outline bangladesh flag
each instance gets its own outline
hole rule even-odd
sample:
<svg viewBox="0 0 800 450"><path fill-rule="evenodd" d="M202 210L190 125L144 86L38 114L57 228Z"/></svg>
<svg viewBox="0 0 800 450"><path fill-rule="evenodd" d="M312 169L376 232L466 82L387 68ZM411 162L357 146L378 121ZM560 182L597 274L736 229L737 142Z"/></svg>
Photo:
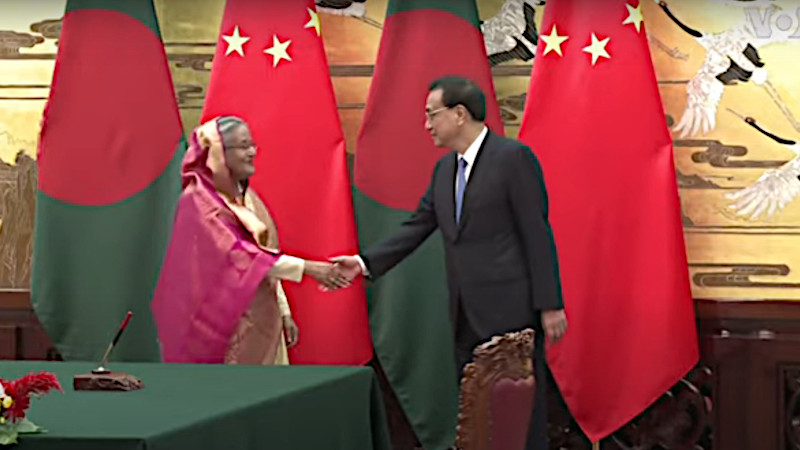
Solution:
<svg viewBox="0 0 800 450"><path fill-rule="evenodd" d="M53 81L43 120L38 153L39 180L34 238L32 302L40 321L65 359L98 361L128 309L134 316L113 355L114 359L133 361L159 360L159 352L149 305L171 230L175 208L180 191L180 163L186 148L167 63L152 0L68 0L59 44Z"/></svg>
<svg viewBox="0 0 800 450"><path fill-rule="evenodd" d="M364 248L390 233L411 214L427 187L436 161L449 150L435 147L424 127L424 111L428 85L436 78L446 75L466 76L476 81L487 95L487 125L496 133L502 134L502 126L474 0L390 0L363 122L358 136L355 166L355 202L360 247ZM429 450L444 449L453 445L457 420L457 385L444 262L443 244L438 231L409 257L368 288L370 323L375 350L390 382L421 443Z"/></svg>

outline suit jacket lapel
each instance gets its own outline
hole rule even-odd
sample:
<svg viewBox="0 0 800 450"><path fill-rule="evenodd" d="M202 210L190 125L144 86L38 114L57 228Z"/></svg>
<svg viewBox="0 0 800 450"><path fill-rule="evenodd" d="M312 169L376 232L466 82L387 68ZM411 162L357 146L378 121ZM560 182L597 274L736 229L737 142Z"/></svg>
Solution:
<svg viewBox="0 0 800 450"><path fill-rule="evenodd" d="M470 199L475 196L475 190L480 188L475 188L475 184L480 184L480 178L479 163L486 158L483 158L486 152L487 143L494 137L490 129L488 131L480 147L473 164L465 190L462 208L462 214L461 219L458 224L458 233L460 233L469 217L470 211ZM453 197L454 198L453 205L455 204L455 193ZM453 186L455 186L455 181L453 181Z"/></svg>
<svg viewBox="0 0 800 450"><path fill-rule="evenodd" d="M451 157L447 158L445 164L439 169L442 171L441 178L444 183L439 183L439 189L442 189L439 199L443 200L441 203L444 210L444 217L449 217L452 219L445 225L449 236L455 236L456 232L455 215L455 193L456 165L457 156L456 152L452 152Z"/></svg>

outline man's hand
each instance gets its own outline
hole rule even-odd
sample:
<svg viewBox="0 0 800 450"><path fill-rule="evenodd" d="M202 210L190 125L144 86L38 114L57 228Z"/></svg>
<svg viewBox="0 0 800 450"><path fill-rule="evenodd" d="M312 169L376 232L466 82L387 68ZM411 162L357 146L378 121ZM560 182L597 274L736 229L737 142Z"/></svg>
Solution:
<svg viewBox="0 0 800 450"><path fill-rule="evenodd" d="M283 321L283 326L286 343L287 347L290 348L296 345L298 341L299 332L298 328L291 315L285 315L282 317Z"/></svg>
<svg viewBox="0 0 800 450"><path fill-rule="evenodd" d="M567 320L563 309L557 310L546 310L541 312L541 321L546 335L550 342L556 342L563 337L567 327Z"/></svg>
<svg viewBox="0 0 800 450"><path fill-rule="evenodd" d="M338 256L330 259L334 262L341 272L348 280L350 282L358 276L364 274L360 263L355 256Z"/></svg>
<svg viewBox="0 0 800 450"><path fill-rule="evenodd" d="M344 274L339 266L328 262L314 261L305 261L304 273L316 279L325 290L333 290L349 286L351 280Z"/></svg>

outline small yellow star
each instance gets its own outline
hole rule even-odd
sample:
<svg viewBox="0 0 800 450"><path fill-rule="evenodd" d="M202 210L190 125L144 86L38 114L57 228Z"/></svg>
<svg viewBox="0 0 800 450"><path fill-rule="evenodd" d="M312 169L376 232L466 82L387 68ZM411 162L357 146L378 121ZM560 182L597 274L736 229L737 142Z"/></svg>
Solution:
<svg viewBox="0 0 800 450"><path fill-rule="evenodd" d="M311 9L312 8L307 8L310 17L309 21L305 24L304 28L314 28L316 32L317 36L320 36L320 23L318 13Z"/></svg>
<svg viewBox="0 0 800 450"><path fill-rule="evenodd" d="M592 32L591 39L591 44L587 46L582 49L583 51L592 55L592 65L595 65L599 57L611 58L606 49L606 46L611 38L608 37L602 40L598 40L597 36Z"/></svg>
<svg viewBox="0 0 800 450"><path fill-rule="evenodd" d="M638 32L640 32L641 24L643 21L643 17L640 4L635 7L629 4L625 4L628 11L628 17L622 23L623 25L628 24L633 24Z"/></svg>
<svg viewBox="0 0 800 450"><path fill-rule="evenodd" d="M548 54L549 52L554 51L560 56L563 56L562 51L561 45L564 41L568 39L568 36L559 36L557 31L556 24L554 24L549 35L540 35L540 37L546 44L545 48L543 52L543 56Z"/></svg>
<svg viewBox="0 0 800 450"><path fill-rule="evenodd" d="M250 40L250 37L240 35L240 32L238 26L235 26L233 33L229 36L224 34L222 37L228 45L225 54L227 56L234 52L238 53L240 56L244 56L243 46L246 42Z"/></svg>
<svg viewBox="0 0 800 450"><path fill-rule="evenodd" d="M284 59L292 61L291 57L288 53L288 48L291 43L291 40L287 40L283 42L280 41L276 34L273 37L273 46L264 50L264 53L269 54L273 57L273 67L276 67L279 62Z"/></svg>

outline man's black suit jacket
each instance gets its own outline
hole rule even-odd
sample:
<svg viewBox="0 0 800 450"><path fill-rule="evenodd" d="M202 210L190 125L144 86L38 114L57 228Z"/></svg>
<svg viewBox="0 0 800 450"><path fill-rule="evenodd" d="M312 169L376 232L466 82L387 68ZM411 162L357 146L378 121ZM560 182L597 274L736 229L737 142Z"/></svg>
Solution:
<svg viewBox="0 0 800 450"><path fill-rule="evenodd" d="M372 278L379 277L411 253L438 227L441 231L445 248L451 319L455 326L460 307L476 334L482 338L528 327L538 328L539 311L563 308L555 245L547 216L548 212L547 198L541 167L532 152L520 142L497 135L490 131L484 139L470 173L466 188L461 220L455 224L455 181L458 155L452 151L437 161L430 184L415 213L392 235L370 247L361 255Z"/></svg>

